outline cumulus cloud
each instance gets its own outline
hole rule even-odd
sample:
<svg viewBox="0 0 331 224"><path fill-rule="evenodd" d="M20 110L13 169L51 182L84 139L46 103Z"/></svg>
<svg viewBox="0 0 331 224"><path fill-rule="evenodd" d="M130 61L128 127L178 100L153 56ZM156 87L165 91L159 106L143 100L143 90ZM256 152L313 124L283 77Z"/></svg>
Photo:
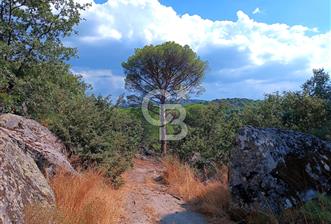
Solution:
<svg viewBox="0 0 331 224"><path fill-rule="evenodd" d="M178 15L174 9L163 5L157 0L109 0L102 4L92 3L92 6L82 14L86 20L78 27L80 34L78 42L73 40L73 44L79 48L89 48L89 53L93 55L93 49L98 48L110 52L108 57L114 57L114 54L120 54L121 50L128 52L127 48L141 47L146 44L155 44L167 41L176 41L177 43L190 45L201 57L209 62L209 70L205 82L207 84L212 81L218 83L224 88L223 81L245 85L242 91L250 92L249 88L258 88L255 95L261 97L263 92L286 88L291 89L297 84L298 80L302 81L312 68L323 67L330 70L331 46L331 32L321 33L315 28L311 28L300 25L292 26L285 24L268 24L255 21L242 11L237 11L237 21L214 21L202 18L197 15ZM110 63L117 63L118 67L112 69L119 69L121 61L115 59ZM115 45L120 49L113 52L111 46ZM256 8L252 14L260 13L260 9ZM276 71L266 69L271 66ZM267 85L272 79L274 84ZM88 0L76 0L82 2L88 2Z"/></svg>
<svg viewBox="0 0 331 224"><path fill-rule="evenodd" d="M256 14L260 14L261 12L262 11L258 8L257 8L251 13L255 15Z"/></svg>

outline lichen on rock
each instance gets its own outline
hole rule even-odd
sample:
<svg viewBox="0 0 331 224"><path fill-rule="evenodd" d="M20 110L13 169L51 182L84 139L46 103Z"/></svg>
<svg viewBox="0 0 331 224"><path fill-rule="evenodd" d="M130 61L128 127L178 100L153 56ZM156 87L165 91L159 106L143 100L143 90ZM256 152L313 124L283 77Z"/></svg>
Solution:
<svg viewBox="0 0 331 224"><path fill-rule="evenodd" d="M0 223L8 224L13 223L24 223L24 210L26 206L34 204L43 204L46 206L53 206L55 203L54 194L47 181L37 166L34 160L30 156L23 152L16 142L9 136L6 133L0 132Z"/></svg>
<svg viewBox="0 0 331 224"><path fill-rule="evenodd" d="M77 173L70 164L65 154L65 147L58 138L54 135L45 127L33 120L11 114L4 114L0 116L0 224L24 223L24 212L25 208L31 205L51 206L55 206L55 199L54 194L47 180L50 176L54 175L58 168L71 173Z"/></svg>
<svg viewBox="0 0 331 224"><path fill-rule="evenodd" d="M66 157L66 148L59 138L57 137L45 127L40 124L34 120L25 118L17 115L9 114L4 114L0 116L0 132L8 134L10 138L15 139L22 149L26 151L35 161L39 168L45 175L50 176L54 175L57 168L65 169L67 172L74 173L75 171L71 165Z"/></svg>
<svg viewBox="0 0 331 224"><path fill-rule="evenodd" d="M284 209L299 205L317 196L318 193L331 193L331 143L322 140L316 137L298 132L269 128L256 128L248 126L241 129L237 138L235 148L232 150L230 158L230 188L232 196L231 208L235 210L247 213L258 210L266 212L279 213Z"/></svg>

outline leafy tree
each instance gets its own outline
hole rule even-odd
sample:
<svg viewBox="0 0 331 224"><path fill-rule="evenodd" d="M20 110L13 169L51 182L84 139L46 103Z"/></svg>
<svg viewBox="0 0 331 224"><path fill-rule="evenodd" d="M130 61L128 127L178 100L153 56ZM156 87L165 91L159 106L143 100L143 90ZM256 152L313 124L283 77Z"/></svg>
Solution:
<svg viewBox="0 0 331 224"><path fill-rule="evenodd" d="M325 139L331 139L331 120L330 79L328 74L322 69L313 69L314 76L302 85L302 91L294 92L285 92L282 94L276 93L267 95L264 101L262 101L256 105L251 105L244 110L243 115L244 123L260 127L274 127L290 129L309 133Z"/></svg>
<svg viewBox="0 0 331 224"><path fill-rule="evenodd" d="M323 69L314 69L313 72L313 77L306 82L303 86L303 93L312 96L317 97L325 101L327 105L327 112L328 116L324 124L320 130L319 128L319 135L325 136L325 138L331 139L331 82L330 75Z"/></svg>
<svg viewBox="0 0 331 224"><path fill-rule="evenodd" d="M178 94L176 91L181 90L185 94L191 94L198 91L206 68L206 63L200 59L194 51L188 46L182 46L173 42L167 42L160 45L153 46L152 44L141 49L136 49L135 54L128 58L126 62L122 63L126 77L126 88L135 92L141 97L154 90L159 90L160 92L153 99L156 104L160 106L161 138L161 148L164 154L167 152L167 143L165 139L166 131L166 127L165 123L166 117L166 112L163 106L170 101L178 99Z"/></svg>
<svg viewBox="0 0 331 224"><path fill-rule="evenodd" d="M302 87L304 93L309 95L310 96L314 96L331 101L331 82L329 74L323 69L314 69L313 72L313 77L305 82Z"/></svg>
<svg viewBox="0 0 331 224"><path fill-rule="evenodd" d="M256 106L247 107L244 112L244 121L248 124L260 127L274 127L290 129L315 134L324 126L328 118L327 105L325 101L319 98L300 94L300 93L287 92L282 95L276 94L267 95L265 100Z"/></svg>
<svg viewBox="0 0 331 224"><path fill-rule="evenodd" d="M193 107L191 106L187 108L187 119L185 119L185 123L189 126L189 132L188 136L178 143L177 147L181 157L184 158L189 158L192 152L198 152L201 154L203 161L216 161L219 163L226 163L228 158L228 154L233 145L234 139L238 130L242 124L239 118L238 112L232 111L232 107L223 103L211 103L207 105L199 107Z"/></svg>
<svg viewBox="0 0 331 224"><path fill-rule="evenodd" d="M72 28L80 22L80 13L88 4L80 4L73 0L2 0L0 3L0 58L15 63L19 71L23 70L28 65L35 62L46 61L63 61L76 54L74 48L65 47L61 41L61 39L70 35L74 32Z"/></svg>
<svg viewBox="0 0 331 224"><path fill-rule="evenodd" d="M78 160L77 165L84 168L93 165L105 168L109 177L115 182L118 178L120 173L130 165L131 157L140 145L141 139L141 121L111 104L110 98L105 97L87 96L86 91L90 88L81 78L70 71L70 67L64 61L75 54L74 49L65 47L61 41L63 37L68 36L74 32L73 28L81 20L80 12L86 5L77 4L75 0L0 0L0 113L13 113L32 118L40 122L62 139L71 155Z"/></svg>

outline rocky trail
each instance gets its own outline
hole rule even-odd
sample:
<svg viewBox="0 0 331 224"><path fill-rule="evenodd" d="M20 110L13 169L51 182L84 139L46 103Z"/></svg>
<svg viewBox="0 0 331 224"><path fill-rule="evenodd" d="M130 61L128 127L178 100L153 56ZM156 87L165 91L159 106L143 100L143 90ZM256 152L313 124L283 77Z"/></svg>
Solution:
<svg viewBox="0 0 331 224"><path fill-rule="evenodd" d="M191 211L189 207L185 202L178 198L169 194L166 192L167 188L162 182L162 167L159 162L148 160L135 159L133 169L129 170L124 176L126 183L124 187L127 193L125 207L126 218L120 223L129 224L153 224L157 223L164 224L206 224L207 222L205 217L201 214Z"/></svg>

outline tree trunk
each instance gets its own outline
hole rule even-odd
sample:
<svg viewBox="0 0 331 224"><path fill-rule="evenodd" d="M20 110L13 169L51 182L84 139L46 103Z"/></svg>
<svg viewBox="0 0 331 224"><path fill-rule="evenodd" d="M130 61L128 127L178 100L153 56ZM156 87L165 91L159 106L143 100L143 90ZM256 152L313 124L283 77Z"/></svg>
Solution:
<svg viewBox="0 0 331 224"><path fill-rule="evenodd" d="M162 154L165 155L167 154L167 149L166 132L166 112L164 107L165 99L162 98L161 100L160 111L160 120L161 124L160 129L160 136L161 146Z"/></svg>

